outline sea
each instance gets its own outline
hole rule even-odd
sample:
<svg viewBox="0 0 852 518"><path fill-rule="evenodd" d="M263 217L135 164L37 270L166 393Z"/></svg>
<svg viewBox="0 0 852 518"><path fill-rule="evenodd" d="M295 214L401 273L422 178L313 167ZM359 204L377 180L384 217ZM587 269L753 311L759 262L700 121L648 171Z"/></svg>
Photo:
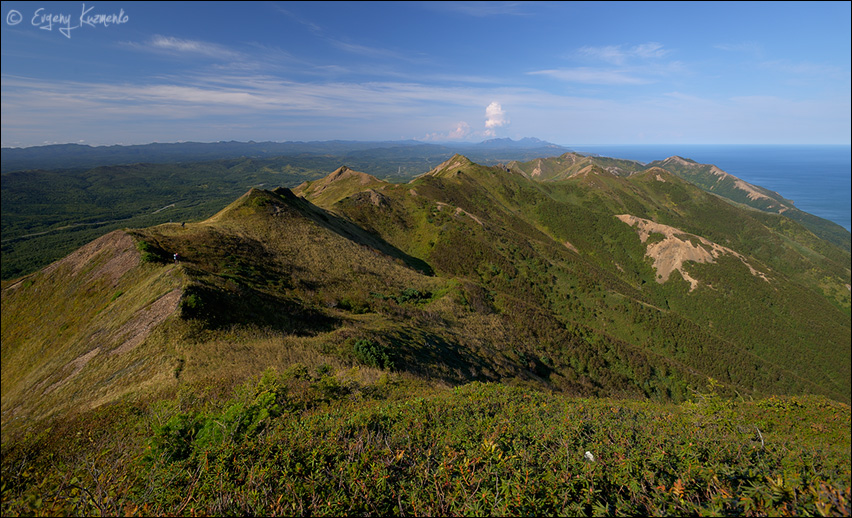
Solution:
<svg viewBox="0 0 852 518"><path fill-rule="evenodd" d="M794 202L795 206L801 210L834 222L852 232L852 146L834 145L674 145L603 145L570 147L576 152L633 160L646 163L676 155L705 164L713 164L725 171L747 182L769 189Z"/></svg>

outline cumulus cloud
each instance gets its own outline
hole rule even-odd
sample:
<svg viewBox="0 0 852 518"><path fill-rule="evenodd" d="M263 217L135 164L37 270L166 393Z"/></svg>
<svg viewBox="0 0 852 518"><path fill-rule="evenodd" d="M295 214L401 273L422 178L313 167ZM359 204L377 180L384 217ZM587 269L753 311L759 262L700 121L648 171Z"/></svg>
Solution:
<svg viewBox="0 0 852 518"><path fill-rule="evenodd" d="M471 134L471 129L469 124L463 120L456 123L454 130L444 133L440 132L428 133L422 140L432 141L463 140Z"/></svg>
<svg viewBox="0 0 852 518"><path fill-rule="evenodd" d="M495 128L501 127L507 125L509 122L504 111L499 103L495 101L490 103L486 108L485 135L494 137L495 133Z"/></svg>
<svg viewBox="0 0 852 518"><path fill-rule="evenodd" d="M466 137L470 132L470 128L469 124L463 121L460 121L455 129L449 134L449 138L454 139L462 139Z"/></svg>

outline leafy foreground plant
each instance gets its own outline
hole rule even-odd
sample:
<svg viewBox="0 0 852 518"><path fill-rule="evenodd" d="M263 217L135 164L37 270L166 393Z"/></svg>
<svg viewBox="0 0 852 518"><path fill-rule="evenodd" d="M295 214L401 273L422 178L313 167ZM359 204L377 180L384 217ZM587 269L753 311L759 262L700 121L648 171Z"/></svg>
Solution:
<svg viewBox="0 0 852 518"><path fill-rule="evenodd" d="M775 397L759 401L727 401L710 392L680 406L629 400L580 399L503 385L474 383L436 393L406 385L403 378L388 373L375 385L359 387L323 367L312 373L299 365L282 374L267 371L259 381L246 385L222 405L189 405L186 396L141 409L127 405L98 410L45 432L3 445L2 514L137 515L585 515L848 515L850 511L850 406L821 397Z"/></svg>

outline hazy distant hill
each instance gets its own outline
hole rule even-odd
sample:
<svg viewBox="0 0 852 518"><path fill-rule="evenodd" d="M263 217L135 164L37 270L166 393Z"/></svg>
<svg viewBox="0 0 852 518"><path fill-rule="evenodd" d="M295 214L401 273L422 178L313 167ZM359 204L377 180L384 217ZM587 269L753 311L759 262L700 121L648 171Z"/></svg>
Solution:
<svg viewBox="0 0 852 518"><path fill-rule="evenodd" d="M310 155L332 155L340 157L357 157L366 155L374 159L389 160L403 160L399 163L388 164L392 170L407 166L414 158L427 158L444 160L456 152L464 152L480 161L505 160L505 151L522 152L525 159L563 153L567 148L534 138L524 138L517 141L505 138L489 140L478 144L468 143L458 143L430 144L412 140L371 142L361 141L263 142L247 142L227 141L208 143L189 142L177 143L154 143L142 145L131 145L93 146L77 144L63 144L17 148L3 148L0 163L3 174L13 171L36 169L71 169L123 164L192 162L246 157L257 158L268 158L285 155L289 156Z"/></svg>

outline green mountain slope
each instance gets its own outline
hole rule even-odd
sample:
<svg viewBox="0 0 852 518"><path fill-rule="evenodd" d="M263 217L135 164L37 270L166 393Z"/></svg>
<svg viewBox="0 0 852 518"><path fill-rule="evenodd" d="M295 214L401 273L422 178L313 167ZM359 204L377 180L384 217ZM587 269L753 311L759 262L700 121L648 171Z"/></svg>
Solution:
<svg viewBox="0 0 852 518"><path fill-rule="evenodd" d="M519 300L558 319L564 325L580 324L670 357L678 349L691 368L708 369L723 379L736 379L738 374L728 371L743 360L719 363L711 352L706 359L696 358L694 349L710 348L761 360L787 372L773 375L763 363L738 384L754 390L765 383L818 383L847 399L848 364L837 365L837 354L848 360L849 298L849 255L836 247L790 236L811 234L801 229L783 234L764 224L765 215L741 210L659 169L621 177L597 167L566 181L536 182L498 167L483 167L456 156L406 186L386 186L381 204L357 203L358 193L327 206L366 228L373 230L401 249L422 258L440 273L462 277L481 285L498 304L493 307L506 319L521 312ZM648 233L658 242L666 233L678 235L668 253L675 259L688 248L704 247L710 262L683 261L676 278L660 284L655 269L642 235L618 217L627 215L656 221L672 229ZM661 348L660 327L676 327L669 349ZM692 338L705 345L690 347L674 344ZM751 330L755 325L766 331L758 337ZM802 365L793 371L779 366Z"/></svg>
<svg viewBox="0 0 852 518"><path fill-rule="evenodd" d="M180 514L190 509L206 513L383 513L416 509L430 513L483 512L465 496L495 486L493 512L520 514L569 512L704 513L848 511L848 442L850 387L850 254L785 216L735 205L660 167L630 171L627 163L587 163L534 175L521 164L486 167L457 155L407 184L390 183L346 168L293 189L251 190L207 220L112 232L34 274L2 284L3 514L58 513ZM499 481L528 484L529 476L542 480L531 501L515 500ZM419 489L426 479L437 482L444 499L433 500ZM584 498L589 484L608 488L605 496ZM467 466L445 478L441 466ZM96 465L105 478L84 479ZM797 441L806 433L819 452ZM357 489L367 479L377 490Z"/></svg>
<svg viewBox="0 0 852 518"><path fill-rule="evenodd" d="M96 240L39 272L4 286L2 294L2 404L3 426L40 419L47 416L100 405L128 394L155 389L162 383L168 383L178 360L169 341L161 332L174 318L182 293L182 282L177 271L143 263L134 241L127 232L116 231Z"/></svg>
<svg viewBox="0 0 852 518"><path fill-rule="evenodd" d="M393 184L345 168L295 189L253 190L210 219L186 225L171 224L114 234L3 290L4 416L29 406L36 415L83 403L96 405L133 389L135 371L153 380L171 368L186 380L216 379L214 346L228 330L254 330L297 343L300 349L341 363L358 358L354 343L369 341L386 361L372 363L455 384L471 379L498 381L515 378L553 389L586 395L630 395L682 400L688 387L711 375L739 393L819 393L843 401L850 401L849 253L815 238L792 221L736 207L659 168L623 175L592 164L561 180L537 181L508 167L483 167L457 155L407 185ZM119 260L124 257L112 283L90 272ZM143 350L155 347L140 364L116 350ZM257 367L257 358L232 360L247 374ZM42 325L45 307L51 310L51 325ZM174 252L181 257L180 265L169 264ZM72 389L72 378L88 390ZM150 381L159 391L170 384Z"/></svg>
<svg viewBox="0 0 852 518"><path fill-rule="evenodd" d="M783 214L788 218L801 224L811 233L847 251L852 250L852 240L848 231L839 225L807 213L796 208L793 203L775 192L744 181L711 164L701 164L689 159L675 156L645 164L635 161L595 156L587 156L569 152L558 157L542 158L526 162L512 161L506 167L531 179L542 181L556 181L587 174L592 170L605 171L616 176L624 177L657 168L667 171L706 191L720 196L731 203L773 214Z"/></svg>
<svg viewBox="0 0 852 518"><path fill-rule="evenodd" d="M659 166L708 191L722 196L734 202L758 209L765 212L783 214L788 218L800 223L819 237L850 251L849 232L839 225L807 213L796 208L791 201L784 198L775 192L746 182L725 172L713 165L699 164L691 160L675 156L648 164L649 167Z"/></svg>

